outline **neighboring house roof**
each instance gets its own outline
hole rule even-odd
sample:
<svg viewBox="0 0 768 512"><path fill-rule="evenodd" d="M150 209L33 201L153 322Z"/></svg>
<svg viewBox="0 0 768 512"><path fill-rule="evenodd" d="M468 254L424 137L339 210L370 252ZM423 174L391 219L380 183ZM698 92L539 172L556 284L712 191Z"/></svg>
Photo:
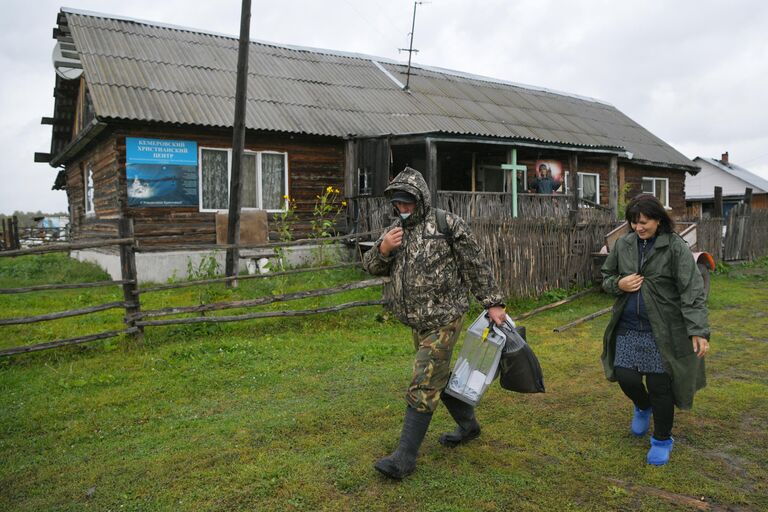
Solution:
<svg viewBox="0 0 768 512"><path fill-rule="evenodd" d="M747 187L752 188L754 194L768 193L768 180L756 175L744 168L729 162L728 163L712 158L696 157L693 161L701 167L701 171L695 176L687 175L685 184L686 200L691 201L714 198L714 186L720 186L724 197L733 196L743 196Z"/></svg>
<svg viewBox="0 0 768 512"><path fill-rule="evenodd" d="M689 159L612 106L601 101L444 70L419 66L412 67L409 92L404 92L399 84L406 82L406 66L386 59L252 41L249 48L247 128L340 137L437 133L481 137L489 137L625 151L636 160L691 170L697 169ZM73 36L98 120L123 120L171 123L216 127L233 126L238 38L195 30L64 8L58 22Z"/></svg>

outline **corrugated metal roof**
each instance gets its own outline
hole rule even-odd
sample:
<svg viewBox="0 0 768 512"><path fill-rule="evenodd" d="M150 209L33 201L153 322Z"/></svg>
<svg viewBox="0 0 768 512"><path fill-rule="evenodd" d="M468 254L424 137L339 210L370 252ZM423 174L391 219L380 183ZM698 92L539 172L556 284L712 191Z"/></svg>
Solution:
<svg viewBox="0 0 768 512"><path fill-rule="evenodd" d="M768 193L768 180L761 177L740 166L729 162L727 163L714 158L702 157L696 157L693 162L703 161L745 182L753 187L753 193Z"/></svg>
<svg viewBox="0 0 768 512"><path fill-rule="evenodd" d="M497 80L421 66L412 68L408 93L402 90L374 61L402 83L406 83L406 66L379 58L251 42L249 56L248 103L246 120L247 128L343 137L351 134L366 136L435 133L528 140L568 145L626 149L637 159L677 166L695 167L694 163L610 105L597 100L502 82ZM79 52L98 118L164 122L217 127L233 125L237 53L237 38L95 13L62 9Z"/></svg>

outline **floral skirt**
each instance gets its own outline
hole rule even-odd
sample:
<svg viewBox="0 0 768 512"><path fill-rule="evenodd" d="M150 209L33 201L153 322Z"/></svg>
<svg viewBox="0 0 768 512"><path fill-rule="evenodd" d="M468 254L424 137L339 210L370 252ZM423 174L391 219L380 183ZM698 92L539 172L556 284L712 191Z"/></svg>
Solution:
<svg viewBox="0 0 768 512"><path fill-rule="evenodd" d="M614 366L637 370L641 373L665 373L666 371L662 357L651 331L645 331L627 330L617 335L616 342L616 350L614 362Z"/></svg>

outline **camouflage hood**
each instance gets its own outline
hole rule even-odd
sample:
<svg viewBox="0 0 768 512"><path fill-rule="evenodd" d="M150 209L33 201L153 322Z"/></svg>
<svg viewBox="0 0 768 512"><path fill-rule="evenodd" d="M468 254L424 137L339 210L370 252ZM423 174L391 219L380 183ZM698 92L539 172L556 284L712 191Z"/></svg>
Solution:
<svg viewBox="0 0 768 512"><path fill-rule="evenodd" d="M407 167L396 176L385 190L385 195L389 201L394 192L400 190L407 192L413 195L417 198L417 207L412 217L414 220L408 219L408 224L416 224L426 217L431 207L431 195L427 184L420 172L410 167Z"/></svg>
<svg viewBox="0 0 768 512"><path fill-rule="evenodd" d="M377 241L374 247L363 255L363 269L374 275L390 275L390 282L384 287L383 295L388 307L402 322L418 331L438 328L455 320L469 309L468 288L485 308L502 303L502 297L496 285L490 268L477 242L464 221L453 213L446 213L446 232L439 229L435 211L430 205L430 193L426 182L419 172L411 168L407 168L397 175L384 192L388 200L396 190L404 191L416 196L418 204L413 214L404 221L397 219L386 229L385 233L394 228L403 227L402 245L385 257L379 250L384 234Z"/></svg>

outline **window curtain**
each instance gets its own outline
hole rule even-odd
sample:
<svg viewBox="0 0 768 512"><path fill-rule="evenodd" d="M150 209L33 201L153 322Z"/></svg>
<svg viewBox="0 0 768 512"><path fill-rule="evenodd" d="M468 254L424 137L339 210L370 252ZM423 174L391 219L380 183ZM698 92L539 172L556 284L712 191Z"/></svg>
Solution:
<svg viewBox="0 0 768 512"><path fill-rule="evenodd" d="M582 197L587 200L592 202L597 203L597 180L595 176L582 176Z"/></svg>
<svg viewBox="0 0 768 512"><path fill-rule="evenodd" d="M277 154L263 153L261 157L262 161L262 208L268 210L280 210L282 205L282 199L285 194L285 172L286 170L284 154Z"/></svg>
<svg viewBox="0 0 768 512"><path fill-rule="evenodd" d="M254 154L244 154L242 161L242 174L243 184L241 202L242 208L258 208L259 189L257 177L257 156Z"/></svg>
<svg viewBox="0 0 768 512"><path fill-rule="evenodd" d="M228 195L229 191L228 168L229 164L227 151L217 150L201 149L201 171L202 209L209 209L224 210L228 209Z"/></svg>
<svg viewBox="0 0 768 512"><path fill-rule="evenodd" d="M657 198L664 206L668 206L667 201L667 189L666 191L667 184L666 180L656 180L655 187L655 194Z"/></svg>

